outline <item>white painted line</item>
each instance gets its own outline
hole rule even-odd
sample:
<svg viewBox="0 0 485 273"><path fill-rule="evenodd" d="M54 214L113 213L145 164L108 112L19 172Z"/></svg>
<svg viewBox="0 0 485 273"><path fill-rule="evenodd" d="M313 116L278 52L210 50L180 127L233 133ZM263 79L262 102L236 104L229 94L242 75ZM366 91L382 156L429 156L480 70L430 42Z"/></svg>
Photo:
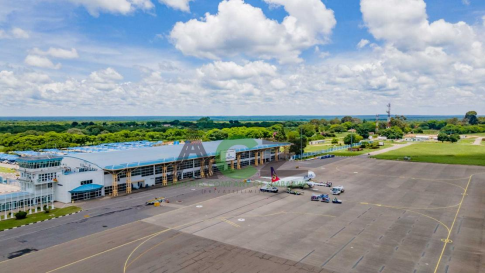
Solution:
<svg viewBox="0 0 485 273"><path fill-rule="evenodd" d="M198 208L202 208L204 206L200 205L195 206Z"/></svg>
<svg viewBox="0 0 485 273"><path fill-rule="evenodd" d="M238 221L243 222L246 220L243 218L239 218Z"/></svg>

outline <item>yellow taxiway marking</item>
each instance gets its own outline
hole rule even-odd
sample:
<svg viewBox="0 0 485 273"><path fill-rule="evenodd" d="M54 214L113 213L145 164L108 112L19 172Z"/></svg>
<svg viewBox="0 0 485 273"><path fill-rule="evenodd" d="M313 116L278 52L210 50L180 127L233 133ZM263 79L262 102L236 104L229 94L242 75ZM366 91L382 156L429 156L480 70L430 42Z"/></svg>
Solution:
<svg viewBox="0 0 485 273"><path fill-rule="evenodd" d="M154 246L145 251L132 260L131 262L126 265L126 269L138 259L145 254L159 246L165 242L174 238L181 235L183 233L179 233L175 235L162 241Z"/></svg>
<svg viewBox="0 0 485 273"><path fill-rule="evenodd" d="M474 175L471 175L469 178L467 185L463 194L462 193L462 198L457 210L453 221L451 227L448 232L448 235L446 239L444 239L444 243L442 251L439 257L439 259L436 265L434 272L435 273L437 272L445 250L447 245L452 242L450 239L451 233L454 227L456 220L461 209L461 207L467 194L467 189L468 191L469 186Z"/></svg>
<svg viewBox="0 0 485 273"><path fill-rule="evenodd" d="M222 220L222 221L231 225L238 228L240 227L239 225L231 221L226 219L227 218L222 217L218 218Z"/></svg>
<svg viewBox="0 0 485 273"><path fill-rule="evenodd" d="M46 272L47 273L53 272L70 266L89 259L117 249L126 246L130 244L150 237L154 237L154 235L162 234L162 233L187 225L194 223L194 222L193 222L175 227L169 228L159 232L156 232L138 239L131 241L121 245L98 253L79 260L54 269ZM226 195L219 196L205 200L199 203L199 204L230 195L230 194ZM174 212L183 209L185 209L193 207L193 205L188 206L180 208L167 212L168 213ZM7 260L0 262L0 263L7 262L12 260L14 259L9 259L11 260ZM81 240L83 238L79 238L71 241L70 242L77 240ZM128 225L134 223L134 222L122 225L123 226ZM196 221L195 223L200 222L204 222L202 221ZM55 247L61 245L61 244L57 245L52 247ZM108 230L106 230L102 232L108 232ZM26 255L22 256L25 257ZM134 221L137 222L139 221Z"/></svg>
<svg viewBox="0 0 485 273"><path fill-rule="evenodd" d="M449 231L450 231L450 228L445 224L439 220L426 214L419 212L415 211L411 208L407 208L392 206L385 205L379 204L373 204L365 202L361 202L361 204L366 205L372 205L380 207L396 209L401 210L407 211L405 212L415 213L428 218L437 222L444 227ZM439 208L430 208L433 209L437 209L446 208L448 207L443 207ZM424 208L415 208L418 209L426 209Z"/></svg>

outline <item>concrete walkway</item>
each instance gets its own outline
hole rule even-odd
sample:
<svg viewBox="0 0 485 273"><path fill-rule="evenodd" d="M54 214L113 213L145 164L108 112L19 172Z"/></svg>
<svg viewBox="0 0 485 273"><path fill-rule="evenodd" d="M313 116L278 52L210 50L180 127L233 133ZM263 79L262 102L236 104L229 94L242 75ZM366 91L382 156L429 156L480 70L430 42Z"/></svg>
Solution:
<svg viewBox="0 0 485 273"><path fill-rule="evenodd" d="M477 137L479 138L476 138L473 144L474 145L481 145L482 141L483 138L481 137Z"/></svg>
<svg viewBox="0 0 485 273"><path fill-rule="evenodd" d="M369 155L371 156L380 154L388 152L394 150L409 146L413 144L414 143L409 143L405 144L395 144L391 147L380 150L366 154L363 155Z"/></svg>

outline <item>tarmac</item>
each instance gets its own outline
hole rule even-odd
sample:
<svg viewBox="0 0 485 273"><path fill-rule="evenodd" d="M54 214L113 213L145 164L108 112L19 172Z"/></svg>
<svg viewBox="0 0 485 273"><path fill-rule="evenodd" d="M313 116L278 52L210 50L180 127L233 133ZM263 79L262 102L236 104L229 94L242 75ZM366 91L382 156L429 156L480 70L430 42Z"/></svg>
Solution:
<svg viewBox="0 0 485 273"><path fill-rule="evenodd" d="M194 190L189 187L163 188L122 197L84 203L86 212L52 221L0 233L1 254L0 272L276 272L465 272L485 272L484 248L485 206L485 167L387 161L362 157L328 159L286 163L276 171L303 169L313 170L317 175L315 181L324 182L329 181L345 187L345 193L339 196L343 204L310 202L311 194L331 193L329 188L305 189L302 196L288 195L282 188L279 193L259 193L255 187L210 187ZM166 196L175 195L172 202L157 208L142 206L146 198L162 194Z"/></svg>

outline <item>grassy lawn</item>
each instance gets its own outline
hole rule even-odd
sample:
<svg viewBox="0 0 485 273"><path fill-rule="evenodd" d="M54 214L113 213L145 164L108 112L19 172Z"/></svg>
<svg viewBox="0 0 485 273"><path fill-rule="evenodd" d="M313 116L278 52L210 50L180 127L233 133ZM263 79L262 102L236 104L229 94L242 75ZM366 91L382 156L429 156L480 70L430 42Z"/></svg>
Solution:
<svg viewBox="0 0 485 273"><path fill-rule="evenodd" d="M469 143L461 141L461 143L418 143L382 154L374 156L373 157L378 159L397 160L403 160L403 157L410 156L412 161L417 162L424 162L448 164L478 165L485 166L485 146L483 145L478 146L469 144Z"/></svg>
<svg viewBox="0 0 485 273"><path fill-rule="evenodd" d="M14 169L7 168L5 167L1 167L0 165L0 173L14 173L17 171Z"/></svg>
<svg viewBox="0 0 485 273"><path fill-rule="evenodd" d="M423 130L423 134L436 135L439 133L439 130L435 130L429 129L431 130Z"/></svg>
<svg viewBox="0 0 485 273"><path fill-rule="evenodd" d="M49 213L41 212L34 214L27 215L28 218L19 220L13 219L4 220L0 221L0 231L2 230L20 226L35 222L49 219L61 216L80 211L82 208L74 206L64 207L66 208L52 209ZM3 219L5 214L2 211L1 218Z"/></svg>
<svg viewBox="0 0 485 273"><path fill-rule="evenodd" d="M314 152L326 149L333 147L333 145L331 143L331 138L330 140L326 140L327 143L328 141L328 144L310 145L306 146L304 153L305 152Z"/></svg>

